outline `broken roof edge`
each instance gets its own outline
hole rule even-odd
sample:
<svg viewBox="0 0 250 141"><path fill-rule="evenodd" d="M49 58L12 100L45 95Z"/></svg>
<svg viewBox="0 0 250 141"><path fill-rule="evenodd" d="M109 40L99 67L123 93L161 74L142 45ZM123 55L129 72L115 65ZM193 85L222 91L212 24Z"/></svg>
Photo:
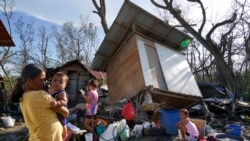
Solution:
<svg viewBox="0 0 250 141"><path fill-rule="evenodd" d="M175 32L179 32L179 33L184 35L185 37L190 39L192 40L193 38L187 34L182 32L183 31L178 30L180 29L175 28L175 26L172 26L165 22L161 19L160 19L156 16L150 13L144 9L140 7L134 3L129 0L125 0L123 4L124 6L124 4L128 4L139 9L138 11L143 11L143 12L148 14L148 16L150 16L156 19L158 23L159 22L160 22L165 25L171 27L171 29L175 30ZM122 10L120 10L118 14L119 15L121 11ZM118 15L116 18L117 20ZM120 8L122 9L124 7Z"/></svg>
<svg viewBox="0 0 250 141"><path fill-rule="evenodd" d="M150 13L133 3L128 0L125 0L122 6L108 32L104 38L98 50L92 63L91 68L95 70L99 70L104 71L109 57L111 57L116 51L122 43L121 43L127 35L127 34L131 34L131 30L133 33L133 29L131 25L135 23L140 25L144 28L145 28L152 33L154 32L160 36L164 39L166 38L167 39L175 45L175 48L180 47L180 44L182 40L187 39L187 38L192 40L192 37L184 33L172 26L163 21ZM144 36L155 36L153 35L148 34ZM155 22L149 24L149 20ZM166 44L165 39L164 42L159 43ZM146 26L150 24L152 25L148 26ZM145 20L146 17L148 20Z"/></svg>

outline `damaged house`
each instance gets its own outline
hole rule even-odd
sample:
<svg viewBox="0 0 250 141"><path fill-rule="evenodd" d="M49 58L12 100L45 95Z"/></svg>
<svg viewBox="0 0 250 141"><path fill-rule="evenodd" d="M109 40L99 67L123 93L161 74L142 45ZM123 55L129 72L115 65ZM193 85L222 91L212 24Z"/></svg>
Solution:
<svg viewBox="0 0 250 141"><path fill-rule="evenodd" d="M109 99L110 103L114 103L124 99L129 99L139 94L143 91L150 93L154 102L162 104L164 108L187 108L201 101L202 97L198 86L185 57L181 52L181 43L186 40L191 40L191 37L183 33L129 1L125 1L110 29L100 46L92 63L92 69L100 71L106 71L107 75L107 81L109 89Z"/></svg>

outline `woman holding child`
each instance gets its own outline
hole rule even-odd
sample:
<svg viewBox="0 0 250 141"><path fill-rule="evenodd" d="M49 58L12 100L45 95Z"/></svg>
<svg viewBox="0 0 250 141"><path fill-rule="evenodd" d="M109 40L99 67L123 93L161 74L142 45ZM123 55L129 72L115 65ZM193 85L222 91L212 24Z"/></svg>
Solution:
<svg viewBox="0 0 250 141"><path fill-rule="evenodd" d="M61 113L65 117L67 117L69 113L67 109L63 106L59 107L51 107L51 102L56 100L49 94L43 90L46 76L45 71L39 66L35 64L28 64L22 69L21 77L16 84L14 89L11 94L11 100L14 102L19 102L22 113L23 114L26 127L29 129L29 141L63 141L62 135L63 129L57 117L56 112Z"/></svg>

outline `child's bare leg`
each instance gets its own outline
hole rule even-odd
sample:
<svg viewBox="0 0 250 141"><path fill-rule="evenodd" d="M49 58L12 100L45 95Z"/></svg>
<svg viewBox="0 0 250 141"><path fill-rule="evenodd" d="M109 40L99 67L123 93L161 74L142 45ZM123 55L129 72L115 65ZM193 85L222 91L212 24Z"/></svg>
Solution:
<svg viewBox="0 0 250 141"><path fill-rule="evenodd" d="M66 139L68 135L67 132L67 126L65 124L63 127L63 134L62 135L63 139Z"/></svg>
<svg viewBox="0 0 250 141"><path fill-rule="evenodd" d="M93 133L94 135L94 130L91 124L92 124L92 119L89 119L87 117L84 121L84 128L89 132Z"/></svg>
<svg viewBox="0 0 250 141"><path fill-rule="evenodd" d="M181 132L182 140L185 141L185 133L187 132L186 128L182 123L181 125L180 123L179 128Z"/></svg>
<svg viewBox="0 0 250 141"><path fill-rule="evenodd" d="M84 127L87 131L92 133L93 135L93 141L97 141L98 137L95 133L94 130L94 126L93 119L85 118L84 123Z"/></svg>

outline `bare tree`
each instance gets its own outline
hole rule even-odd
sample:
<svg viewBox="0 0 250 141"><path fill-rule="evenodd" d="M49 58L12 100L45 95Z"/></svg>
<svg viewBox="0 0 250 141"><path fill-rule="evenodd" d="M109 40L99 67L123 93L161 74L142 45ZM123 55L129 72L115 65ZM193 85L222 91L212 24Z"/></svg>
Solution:
<svg viewBox="0 0 250 141"><path fill-rule="evenodd" d="M33 28L33 24L32 20L30 23L25 23L22 17L19 17L17 21L16 23L15 21L15 27L16 27L15 31L18 36L20 40L20 50L16 52L18 52L16 57L17 57L19 61L15 61L15 64L21 68L19 70L29 63L29 61L33 60L33 58L31 57L33 46L33 45L35 38L35 32Z"/></svg>
<svg viewBox="0 0 250 141"><path fill-rule="evenodd" d="M49 42L51 37L44 26L40 26L38 29L37 33L38 45L37 44L38 53L34 54L35 56L32 58L39 58L33 61L36 61L44 67L45 69L50 66L51 62L49 56L50 55L49 50Z"/></svg>
<svg viewBox="0 0 250 141"><path fill-rule="evenodd" d="M0 3L0 10L2 15L3 13L5 20L6 18L7 24L7 28L11 37L12 37L12 35L11 22L14 14L13 13L13 8L15 4L14 0L1 0ZM8 80L10 88L11 89L13 88L11 78L10 80L9 72L6 68L6 65L10 59L14 54L11 50L11 48L9 47L1 47L0 56L1 56L0 63L1 68L3 71Z"/></svg>
<svg viewBox="0 0 250 141"><path fill-rule="evenodd" d="M95 13L101 18L101 23L105 34L107 34L109 29L107 25L106 16L106 9L105 0L99 0L99 6L98 3L96 1L98 0L92 0L93 3L97 11L92 11Z"/></svg>
<svg viewBox="0 0 250 141"><path fill-rule="evenodd" d="M97 50L98 46L97 29L94 25L93 23L89 23L87 26L86 24L81 26L82 31L83 29L84 35L84 39L83 56L83 62L86 64L90 65L93 59L94 55L94 54ZM86 23L82 20L84 19L81 19L83 24L84 23Z"/></svg>
<svg viewBox="0 0 250 141"><path fill-rule="evenodd" d="M250 100L250 87L249 83L248 83L250 79L249 74L249 64L250 58L249 60L250 50L250 19L250 1L244 0L235 0L234 7L238 9L239 21L236 29L234 35L236 35L239 37L237 42L233 44L236 48L239 53L240 54L236 57L241 59L235 59L234 62L239 66L235 66L237 67L238 77L240 85L238 85L239 87L238 95L239 94L248 100Z"/></svg>
<svg viewBox="0 0 250 141"><path fill-rule="evenodd" d="M219 43L215 41L217 41L218 40L212 38L216 30L226 25L233 25L236 20L237 16L236 12L232 13L231 17L225 20L212 25L212 27L206 34L205 32L204 27L207 21L206 15L206 11L203 4L200 0L188 0L186 1L191 2L199 5L201 9L202 18L202 22L197 30L190 25L183 17L181 14L181 11L179 7L175 7L174 4L174 0L163 0L164 4L164 5L160 4L154 0L151 0L152 3L159 8L161 8L169 11L189 33L199 41L201 45L205 47L208 51L210 51L213 56L214 57L218 73L218 76L220 76L219 81L220 83L230 87L232 90L234 87L234 80L235 76L233 70L228 66L226 61L224 60L224 56L220 50L219 47ZM227 36L228 32L230 32L230 29L229 29L225 31L221 37L222 38L223 36ZM205 33L206 35L207 36L203 36Z"/></svg>
<svg viewBox="0 0 250 141"><path fill-rule="evenodd" d="M58 51L57 54L59 59L61 59L61 63L66 63L67 61L76 60L82 61L85 64L90 64L92 60L98 44L97 36L96 31L97 33L96 28L93 23L89 23L87 19L86 19L81 16L81 20L79 26L77 26L72 22L66 22L64 23L62 28L60 29L54 26L53 29L53 34L55 41L56 47Z"/></svg>
<svg viewBox="0 0 250 141"><path fill-rule="evenodd" d="M61 32L55 24L54 26L52 26L53 33L52 34L54 41L57 52L57 58L58 58L60 59L57 59L61 61L57 61L61 64L65 63L66 62L66 58L63 56L66 56L67 51L65 45L64 41L65 42L64 38L65 34L63 33L61 33Z"/></svg>

